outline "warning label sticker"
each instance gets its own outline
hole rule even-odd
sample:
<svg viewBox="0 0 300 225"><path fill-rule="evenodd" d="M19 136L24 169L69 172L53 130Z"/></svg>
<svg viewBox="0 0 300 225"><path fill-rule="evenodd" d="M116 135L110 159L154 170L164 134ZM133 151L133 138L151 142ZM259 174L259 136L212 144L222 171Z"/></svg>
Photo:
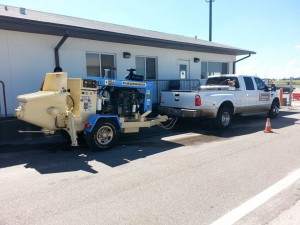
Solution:
<svg viewBox="0 0 300 225"><path fill-rule="evenodd" d="M133 86L142 87L146 87L146 83L135 82L123 81L122 80L122 85L125 86Z"/></svg>
<svg viewBox="0 0 300 225"><path fill-rule="evenodd" d="M114 80L105 80L105 85L115 85L116 81Z"/></svg>

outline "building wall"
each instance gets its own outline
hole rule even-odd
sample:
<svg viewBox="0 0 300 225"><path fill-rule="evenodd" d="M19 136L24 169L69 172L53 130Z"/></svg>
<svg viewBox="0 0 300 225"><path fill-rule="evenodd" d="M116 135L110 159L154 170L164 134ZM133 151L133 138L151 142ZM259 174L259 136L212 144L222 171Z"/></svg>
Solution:
<svg viewBox="0 0 300 225"><path fill-rule="evenodd" d="M179 59L183 60L189 64L189 71L188 78L193 79L200 79L201 63L194 63L194 57L200 58L201 61L212 61L229 62L229 73L232 72L232 63L235 59L235 56L222 55L158 48L97 41L72 38L70 36L59 50L60 64L64 71L68 72L70 77L81 77L86 76L86 52L109 53L115 54L117 72L116 72L117 78L122 79L128 73L127 68L135 68L135 57L140 56L157 57L157 69L158 79L179 79ZM45 73L53 71L55 66L54 49L62 37L55 36L34 34L19 32L0 30L0 78L5 84L8 114L12 115L18 104L16 97L21 94L29 93L38 91L43 80ZM0 90L0 115L4 114L2 90ZM123 52L130 52L132 56L128 59L123 59Z"/></svg>

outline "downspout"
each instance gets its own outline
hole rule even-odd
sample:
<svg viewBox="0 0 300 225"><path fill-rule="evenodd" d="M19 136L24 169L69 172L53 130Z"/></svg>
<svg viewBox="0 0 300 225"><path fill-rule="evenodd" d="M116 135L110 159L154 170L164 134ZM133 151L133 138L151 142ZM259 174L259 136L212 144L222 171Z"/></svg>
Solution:
<svg viewBox="0 0 300 225"><path fill-rule="evenodd" d="M64 43L69 36L69 32L67 29L66 32L62 39L60 41L57 45L54 50L55 56L55 63L56 67L60 67L59 54L59 50L60 48Z"/></svg>
<svg viewBox="0 0 300 225"><path fill-rule="evenodd" d="M5 114L6 119L7 117L7 109L6 100L5 85L3 81L0 81L1 85L2 83L3 97L4 106ZM1 106L0 104L0 108L1 110Z"/></svg>
<svg viewBox="0 0 300 225"><path fill-rule="evenodd" d="M236 70L236 63L250 57L251 55L250 53L249 55L234 62L233 63L233 74L235 74Z"/></svg>

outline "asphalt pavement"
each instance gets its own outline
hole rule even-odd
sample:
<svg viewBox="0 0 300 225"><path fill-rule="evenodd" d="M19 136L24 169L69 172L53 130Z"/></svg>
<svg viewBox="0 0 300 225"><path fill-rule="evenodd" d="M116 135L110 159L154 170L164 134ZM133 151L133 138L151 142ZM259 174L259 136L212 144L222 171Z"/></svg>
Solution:
<svg viewBox="0 0 300 225"><path fill-rule="evenodd" d="M300 223L300 201L293 206L279 215L279 216L270 223L268 224L271 225L299 225Z"/></svg>
<svg viewBox="0 0 300 225"><path fill-rule="evenodd" d="M295 204L288 208L277 216L274 220L273 220L267 225L299 225L300 223L300 201L296 202L295 203ZM291 107L297 108L300 108L300 101L292 101ZM296 90L294 91L298 91L300 90ZM290 108L292 109L294 108ZM300 150L300 147L299 148Z"/></svg>
<svg viewBox="0 0 300 225"><path fill-rule="evenodd" d="M39 128L15 119L0 120L0 176L1 186L0 203L2 207L0 214L0 224L94 224L209 224L241 207L239 203L247 202L250 196L257 196L266 188L284 178L287 172L299 167L299 160L291 154L297 154L297 143L291 141L296 136L294 132L300 119L300 101L294 101L291 106L283 107L284 122L271 121L273 134L263 134L265 117L237 118L232 129L226 132L216 132L206 124L196 124L192 121L179 122L173 131L163 131L158 128L144 129L140 135L133 134L121 137L120 144L115 150L100 153L89 151L85 145L81 148L72 150L63 148L64 139L60 135L46 136L36 133L19 133L18 130L35 131ZM262 224L275 225L300 225L300 219L300 181L298 180L278 194L234 223L238 225ZM280 141L279 138L286 138L289 142ZM233 224L225 221L222 225ZM250 167L245 166L251 161ZM199 125L201 131L196 130ZM258 172L255 167L261 168ZM243 176L247 173L248 177Z"/></svg>
<svg viewBox="0 0 300 225"><path fill-rule="evenodd" d="M300 223L300 200L297 201L292 203L293 204L288 204L284 206L282 206L283 210L281 212L277 212L277 213L276 217L271 221L263 224L272 225L299 225ZM260 224L261 222L259 221L262 217L263 214L267 214L270 213L270 209L274 205L278 205L281 200L282 202L282 199L286 199L288 195L291 191L293 195L299 195L299 193L293 193L292 188L288 188L288 190L285 190L286 193L279 196L271 201L268 205L264 207L257 213L253 212L254 216L247 216L236 223L234 224L239 225L249 225ZM283 109L294 110L300 109L300 101L292 101L290 106L284 107L281 108ZM296 182L300 183L300 179ZM298 185L297 188L299 190ZM232 223L228 223L228 225L230 224ZM255 219L252 218L254 217Z"/></svg>

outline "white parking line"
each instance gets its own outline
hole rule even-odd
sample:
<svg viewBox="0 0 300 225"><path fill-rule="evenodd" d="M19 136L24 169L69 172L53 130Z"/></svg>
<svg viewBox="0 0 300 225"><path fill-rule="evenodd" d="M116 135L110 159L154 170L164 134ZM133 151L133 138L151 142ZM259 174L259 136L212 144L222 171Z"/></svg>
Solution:
<svg viewBox="0 0 300 225"><path fill-rule="evenodd" d="M233 224L249 213L263 204L283 190L295 182L300 179L300 169L299 169L294 172L262 192L241 205L228 213L211 224L212 225L231 225Z"/></svg>

